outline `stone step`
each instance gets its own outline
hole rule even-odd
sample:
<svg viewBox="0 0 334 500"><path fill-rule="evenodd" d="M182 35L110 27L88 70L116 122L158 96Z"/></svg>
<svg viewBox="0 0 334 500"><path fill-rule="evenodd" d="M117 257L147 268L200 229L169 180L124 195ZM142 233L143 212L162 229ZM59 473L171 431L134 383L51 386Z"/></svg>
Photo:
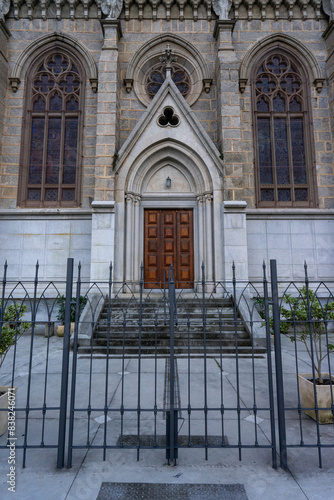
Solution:
<svg viewBox="0 0 334 500"><path fill-rule="evenodd" d="M127 328L124 334L122 329L117 330L111 329L109 335L108 334L108 330L99 327L95 334L95 338L106 338L109 336L112 339L121 338L125 337L126 339L138 338L139 334L138 328L131 330ZM219 330L210 330L206 329L206 337L218 341L220 337ZM142 329L141 334L142 338L150 337L155 338L156 334L154 328ZM203 329L197 330L190 329L189 334L190 338L203 338ZM235 339L235 330L226 330L224 329L221 334L222 338L226 338ZM178 329L174 331L175 338L187 338L188 334L187 330ZM157 337L160 338L164 337L169 338L169 329L167 330L157 330ZM249 338L248 333L242 329L237 329L237 338Z"/></svg>
<svg viewBox="0 0 334 500"><path fill-rule="evenodd" d="M109 336L109 354L114 355L138 355L139 321L139 311L138 302L123 299L113 302L110 313L110 328L108 328L108 303L104 306L94 335L92 347L85 345L79 346L78 353L82 354L107 355L107 340ZM237 335L238 352L252 353L251 341L240 317L237 321L235 326L233 309L230 299L211 299L205 303L206 337L206 349L208 353L214 353L218 355L222 352L231 354L235 353L236 348L235 344ZM177 315L178 323L174 328L174 348L176 353L203 355L204 350L203 341L203 323L202 304L201 300L179 300L177 304ZM170 338L169 317L169 305L166 303L166 312L160 295L160 301L143 302L141 322L141 353L149 355L168 355ZM265 349L255 347L256 353L264 353ZM166 317L167 325L163 324ZM123 354L123 341L125 345ZM125 326L122 325L125 318Z"/></svg>
<svg viewBox="0 0 334 500"><path fill-rule="evenodd" d="M217 356L229 354L231 355L235 355L236 349L232 346L227 346L220 351L219 347L215 346L208 346L206 350L207 356ZM189 349L186 347L175 347L174 352L176 356L182 354L191 356L198 355L203 356L205 349L194 346ZM141 347L141 355L155 356L169 356L169 350L162 346L156 349L147 347ZM256 347L253 349L249 346L243 346L238 349L238 355L247 355L250 357L253 355L262 355L266 354L266 349L262 347ZM124 353L125 357L130 356L138 357L139 352L138 347L134 346L129 346ZM107 356L107 348L102 346L93 346L93 354ZM115 348L109 348L109 356L123 356L123 350L120 346ZM90 347L82 346L78 350L78 355L91 355L92 353Z"/></svg>
<svg viewBox="0 0 334 500"><path fill-rule="evenodd" d="M141 346L150 346L154 347L155 343L160 346L169 347L169 339L153 339L141 339ZM225 340L223 338L221 342L214 339L206 339L206 346L218 346L218 349L222 344L222 347L229 346L235 346L235 342L233 342L233 339ZM189 344L191 346L195 346L204 347L203 339L190 339ZM110 342L110 348L118 347L123 345L123 339L112 339ZM96 338L98 339L94 339L94 346L107 346L107 339ZM175 339L174 346L188 346L188 339ZM139 344L138 339L127 339L126 344L126 348L130 346L138 346ZM250 339L238 339L238 346L245 346L250 345Z"/></svg>

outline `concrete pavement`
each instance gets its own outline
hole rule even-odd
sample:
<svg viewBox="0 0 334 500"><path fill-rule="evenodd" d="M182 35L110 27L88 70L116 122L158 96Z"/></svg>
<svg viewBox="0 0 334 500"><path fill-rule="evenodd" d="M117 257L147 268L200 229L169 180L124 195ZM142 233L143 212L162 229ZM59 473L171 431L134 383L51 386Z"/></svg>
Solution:
<svg viewBox="0 0 334 500"><path fill-rule="evenodd" d="M0 450L0 483L1 499L36 500L73 500L96 499L103 482L136 482L210 484L243 484L249 500L266 500L273 496L277 499L311 500L334 499L334 448L322 449L323 468L319 470L317 449L296 448L288 449L288 470L273 469L271 465L271 452L269 448L243 450L241 463L236 449L209 449L207 462L203 449L180 449L177 467L166 465L164 449L142 450L137 463L135 450L118 449L107 451L107 459L103 462L101 449L85 449L73 450L73 468L56 470L56 450L51 448L27 450L27 467L22 470L22 450L16 450L16 493L8 492L7 475L9 471L8 450ZM31 406L37 407L43 403L44 397L46 354L49 348L47 406L58 405L62 353L62 338L51 337L49 347L44 337L36 336L34 340ZM257 424L252 417L252 412L244 409L253 405L252 360L241 358L239 367L241 380L240 399L242 408L240 425L243 443L253 443L256 434L259 444L268 444L270 439L269 410L259 411ZM227 407L235 407L237 390L235 358L207 359L208 407L220 406L221 382L223 378L224 402ZM124 367L124 404L126 408L136 408L137 400L138 362L134 359L127 359L123 368L120 359L111 359L109 368L108 407L119 409L122 395L122 371ZM105 359L93 359L92 376L88 377L91 359L82 356L78 360L77 407L85 408L88 401L89 386L93 388L92 404L100 408L104 399L105 381ZM192 407L202 408L204 400L203 359L191 359L191 378L188 377L188 361L184 358L178 360L178 370L181 404L185 408L190 398ZM165 360L159 360L155 368L154 359L143 359L141 367L142 407L152 407L155 397L160 408L164 397ZM86 443L89 419L89 439L93 445L103 443L104 425L97 420L104 412L94 412L88 419L87 412L76 413L74 432L75 444ZM42 435L42 411L31 411L28 432L28 443L40 443L42 436L46 444L56 442L58 427L57 411L49 412ZM20 339L16 362L17 408L25 408L30 341L30 335ZM295 363L293 347L290 341L283 339L283 364L286 377L285 392L286 404L295 405ZM267 362L264 356L255 360L256 404L261 408L268 408ZM224 419L224 432L230 444L237 444L238 424L236 412L231 411ZM298 442L300 429L297 412L286 412L288 442ZM122 422L118 411L109 414L111 419L108 423L108 442L113 443L120 434ZM316 425L303 414L302 425L304 442L316 442ZM191 435L201 435L204 431L204 411L193 411L191 422ZM209 414L208 435L221 435L221 412L213 412ZM123 434L136 434L137 416L135 411L126 413L123 423ZM154 425L152 413L142 414L141 429L142 434L152 434ZM320 432L323 442L334 444L334 425L321 426ZM1 385L9 384L11 360L9 355L1 371ZM17 416L17 443L22 442L25 431L23 415L21 411ZM187 413L183 412L179 421L179 435L188 435ZM165 434L165 423L162 412L156 418L157 434ZM305 351L299 350L299 365L308 371L309 363ZM1 446L7 441L3 435L0 439Z"/></svg>

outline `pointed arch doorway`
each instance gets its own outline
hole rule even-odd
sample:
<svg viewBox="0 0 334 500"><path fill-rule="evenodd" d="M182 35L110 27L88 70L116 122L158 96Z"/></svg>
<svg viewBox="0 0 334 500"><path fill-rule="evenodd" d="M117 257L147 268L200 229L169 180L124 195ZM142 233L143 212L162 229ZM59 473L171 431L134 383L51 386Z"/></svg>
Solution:
<svg viewBox="0 0 334 500"><path fill-rule="evenodd" d="M144 278L145 288L152 288L166 286L168 271L172 263L174 270L174 276L176 288L193 288L194 284L194 249L193 226L193 209L144 209Z"/></svg>

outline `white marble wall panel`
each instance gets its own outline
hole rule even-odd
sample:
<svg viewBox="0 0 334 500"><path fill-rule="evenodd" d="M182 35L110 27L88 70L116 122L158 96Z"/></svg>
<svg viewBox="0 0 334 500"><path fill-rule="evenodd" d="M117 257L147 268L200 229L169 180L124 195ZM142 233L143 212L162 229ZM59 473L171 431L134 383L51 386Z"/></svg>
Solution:
<svg viewBox="0 0 334 500"><path fill-rule="evenodd" d="M99 282L108 280L109 276L109 266L111 262L114 264L115 234L115 211L114 202L94 201L92 204L93 211L92 218L92 236L91 259L91 269L90 271L91 281L95 281Z"/></svg>
<svg viewBox="0 0 334 500"><path fill-rule="evenodd" d="M277 260L279 278L289 280L299 280L304 278L304 262L306 261L308 268L308 275L310 279L319 280L329 280L334 279L334 220L330 218L326 220L323 213L306 214L303 218L299 212L295 218L284 215L279 220L279 216L268 216L266 221L262 214L258 220L253 212L247 219L247 231L249 274L250 280L262 278L262 263L263 259L268 265L271 259Z"/></svg>
<svg viewBox="0 0 334 500"><path fill-rule="evenodd" d="M39 261L39 279L44 280L64 279L66 275L67 258L74 258L75 271L80 260L82 265L82 279L89 279L90 267L91 239L91 221L90 216L58 216L52 215L52 218L42 216L28 219L24 213L20 219L15 215L6 219L0 219L0 265L3 265L6 259L8 264L8 277L17 280L30 280L34 278L36 261Z"/></svg>

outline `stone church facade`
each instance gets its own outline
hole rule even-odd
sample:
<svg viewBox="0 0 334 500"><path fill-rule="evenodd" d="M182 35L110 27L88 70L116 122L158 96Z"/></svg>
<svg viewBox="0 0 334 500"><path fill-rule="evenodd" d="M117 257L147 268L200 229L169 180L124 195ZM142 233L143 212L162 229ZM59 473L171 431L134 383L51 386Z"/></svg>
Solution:
<svg viewBox="0 0 334 500"><path fill-rule="evenodd" d="M39 259L41 280L63 277L67 256L82 262L83 279L106 280L110 261L113 265L113 276L116 281L137 281L143 262L145 284L162 282L164 271L172 261L181 287L200 279L202 261L208 280L230 279L234 260L238 279L260 279L263 260L277 259L280 278L301 279L307 261L310 279L334 279L334 185L333 158L334 136L334 8L329 0L239 0L189 0L128 0L115 2L90 0L49 1L0 0L0 219L1 261L8 260L10 278L32 278L35 261Z"/></svg>

